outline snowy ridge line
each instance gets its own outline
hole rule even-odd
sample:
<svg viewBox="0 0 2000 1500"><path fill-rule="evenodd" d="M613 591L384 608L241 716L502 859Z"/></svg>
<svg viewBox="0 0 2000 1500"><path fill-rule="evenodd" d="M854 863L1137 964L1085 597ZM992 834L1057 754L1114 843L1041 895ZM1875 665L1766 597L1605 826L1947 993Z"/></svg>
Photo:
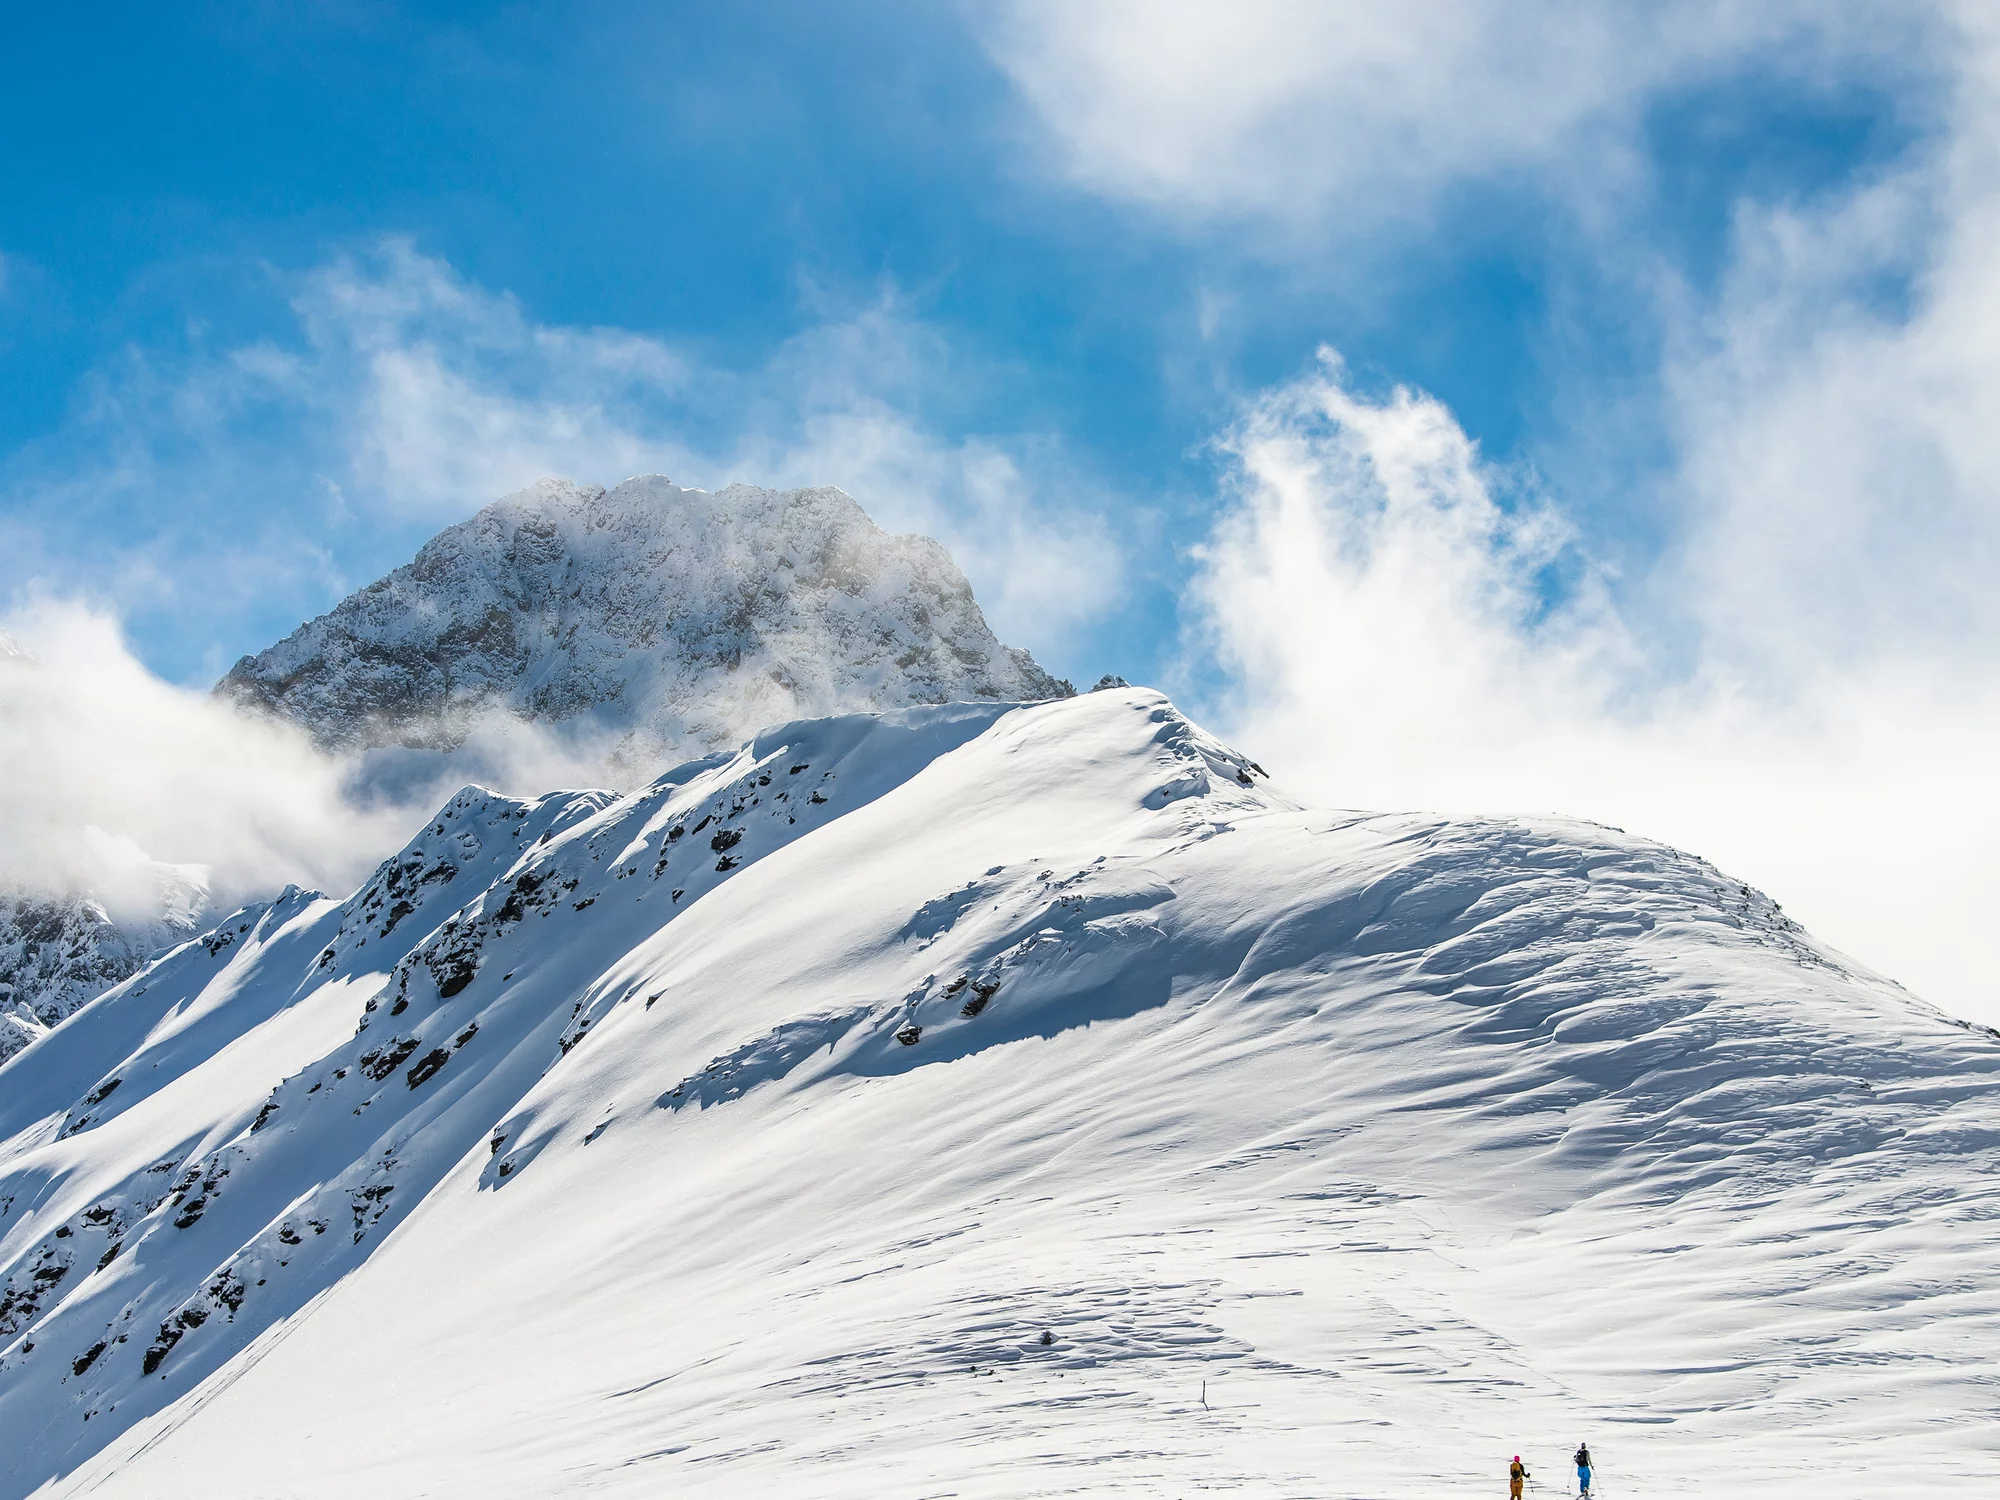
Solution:
<svg viewBox="0 0 2000 1500"><path fill-rule="evenodd" d="M402 805L421 805L464 781L512 781L524 741L624 788L687 754L730 753L756 725L929 703L1050 699L1072 692L1020 650L999 643L951 556L934 539L884 534L848 496L829 488L776 492L739 485L713 495L645 475L610 489L545 479L433 537L412 560L230 671L214 689L227 702L300 724L324 746L357 753L352 779ZM159 953L214 921L204 869L120 863L117 902L94 890L0 891L0 1061ZM42 671L15 648L0 646L0 670ZM139 901L133 883L157 887Z"/></svg>
<svg viewBox="0 0 2000 1500"><path fill-rule="evenodd" d="M532 805L463 792L345 903L310 897L158 967L179 991L92 1008L36 1046L88 1023L49 1109L15 1108L0 1070L0 1270L39 1304L0 1349L0 1424L38 1437L0 1460L0 1492L178 1497L295 1493L734 1494L1321 1492L1427 1496L1492 1482L1493 1456L1617 1427L1614 1474L1659 1476L1652 1493L1814 1493L1835 1470L1881 1493L1979 1483L2000 1453L1986 1423L2000 1300L2000 1048L1812 943L1764 900L1697 859L1591 824L1306 811L1151 692L1118 689L1035 707L954 706L791 725L620 798L568 792ZM1204 1412L1195 1393L1223 1371L1231 1400Z"/></svg>
<svg viewBox="0 0 2000 1500"><path fill-rule="evenodd" d="M1707 1287L1742 1285L1734 1299L1749 1319L1730 1335L1748 1340L1740 1358L1688 1360L1667 1376L1692 1382L1685 1393L1634 1392L1631 1371L1587 1381L1614 1394L1583 1402L1570 1382L1542 1374L1553 1352L1558 1368L1575 1363L1588 1338L1553 1350L1520 1343L1540 1323L1575 1323L1575 1315L1517 1295L1498 1321L1507 1334L1489 1332L1490 1306L1475 1318L1451 1303L1477 1288L1397 1286L1396 1301L1408 1304L1419 1290L1439 1307L1420 1333L1434 1348L1412 1347L1412 1332L1368 1323L1315 1359L1264 1355L1255 1369L1288 1380L1330 1377L1334 1372L1442 1389L1460 1384L1564 1405L1569 1420L1642 1423L1703 1420L1703 1413L1755 1411L1773 1404L1806 1431L1807 1397L1788 1407L1771 1397L1801 1379L1814 1344L1796 1289L1847 1300L1854 1296L1848 1269L1822 1260L1828 1246L1892 1229L1872 1200L1906 1172L1955 1171L1960 1149L1911 1130L1925 1115L1897 1100L1879 1113L1864 1084L1897 1077L1963 1076L1968 1100L1991 1112L1996 1052L1989 1044L1963 1050L1939 1017L1886 984L1841 967L1829 954L1800 954L1787 934L1773 939L1766 909L1701 861L1606 830L1556 822L1466 822L1404 817L1329 819L1317 814L1287 829L1276 816L1237 814L1225 821L1239 834L1262 839L1250 868L1269 862L1279 899L1253 933L1210 929L1220 941L1207 958L1189 949L1188 915L1196 931L1211 922L1216 896L1243 903L1248 879L1241 850L1230 862L1230 881L1201 893L1195 870L1153 871L1178 894L1157 907L1175 944L1175 1002L1127 1019L1147 1026L1160 1052L1180 1059L1223 1052L1235 1056L1238 1083L1256 1080L1286 1104L1262 1138L1213 1161L1243 1188L1214 1204L1208 1190L1189 1192L1188 1162L1150 1182L1128 1162L1095 1162L1092 1190L1067 1215L1057 1200L1038 1198L1031 1214L1006 1211L989 1198L943 1233L880 1243L856 1208L913 1192L903 1173L887 1170L870 1183L874 1193L849 1184L837 1204L811 1191L812 1171L829 1169L831 1152L814 1153L786 1179L816 1207L840 1215L834 1225L815 1217L812 1247L791 1269L818 1307L834 1294L825 1273L809 1278L847 1234L859 1245L851 1263L897 1288L866 1328L884 1343L857 1342L851 1349L880 1350L883 1389L898 1406L953 1376L957 1353L911 1366L916 1349L955 1350L976 1366L983 1349L938 1323L952 1288L1050 1285L1031 1276L1034 1257L1022 1242L1059 1248L1089 1243L1093 1268L1116 1250L1104 1217L1106 1183L1118 1198L1163 1198L1151 1235L1234 1234L1242 1250L1227 1260L1270 1260L1420 1252L1448 1246L1455 1261L1495 1259L1487 1245L1450 1246L1432 1223L1412 1236L1408 1216L1437 1203L1441 1176L1451 1185L1451 1163L1423 1141L1470 1139L1469 1157L1491 1164L1454 1185L1452 1215L1533 1224L1574 1211L1580 1224L1538 1231L1544 1244L1568 1244L1567 1254L1604 1257L1612 1244L1626 1260L1609 1271L1593 1266L1585 1279L1613 1307L1646 1301L1645 1286L1666 1255L1705 1259L1698 1245L1675 1246L1660 1209L1684 1207L1699 1236L1713 1239L1745 1200L1783 1203L1788 1195L1827 1195L1807 1223L1786 1232L1803 1244L1802 1259L1781 1253L1769 1267L1744 1263L1741 1251L1723 1242L1704 1278ZM916 1181L953 1177L978 1159L1005 1152L994 1137L1032 1121L1035 1140L1064 1140L1069 1095L1084 1095L1089 1111L1144 1118L1147 1104L1175 1119L1173 1098L1189 1081L1178 1066L1162 1079L1164 1092L1150 1096L1136 1057L1147 1045L1128 1031L1100 1030L1087 1007L1077 1007L1061 1037L1073 1053L1058 1086L1007 1099L1008 1111L986 1101L971 1080L949 1082L953 1069L911 1066L903 1076L932 1083L923 1101L942 1118L970 1113L959 1142L940 1141L934 1124L925 1128L926 1163ZM1865 1335L1889 1357L1936 1370L1939 1400L1977 1403L1978 1369L1937 1366L1927 1271L1882 1279L1865 1295L1870 1323ZM643 1114L607 1112L602 1102L628 1075L618 1060L651 1021L631 1012L613 1019L619 1043L586 1057L584 1074L563 1078L560 1092L573 1103L571 1142L614 1151L622 1135L644 1136ZM893 1454L937 1484L963 1474L924 1461L970 1436L960 1397L940 1395L927 1411L925 1446L912 1452L890 1406L864 1421L881 1455ZM832 1098L860 1100L859 1094L824 1095L822 1081L837 1081L838 1069L773 1075L728 1095L728 1111L759 1112L763 1132L778 1132L787 1112L810 1109L824 1132ZM906 905L891 929L911 964L933 965L942 955L919 946L946 925L941 919L981 908L960 889ZM817 1407L801 1404L781 1467L751 1470L776 1485L805 1465L832 1484L852 1471L852 1493L867 1493L868 1482L810 1441ZM709 1433L709 1461L745 1465L744 1450L726 1448L723 1435L772 1424L768 1408L742 1401L739 1424L714 1407L682 1405L681 1413ZM1300 836L1345 844L1310 880L1287 878ZM850 1452L865 1440L851 1436L871 1383L858 1376L839 1389L840 1425ZM1125 1409L1116 1426L1097 1425L1076 1446L1121 1441L1146 1414ZM702 1292L734 1296L743 1319L756 1319L744 1285L696 1274ZM760 1302L784 1295L768 1288L769 1258L751 1238L737 1237L737 1252L757 1259ZM1018 1328L1050 1317L1044 1289L1015 1303ZM1230 841L1174 842L1173 856L1224 859ZM1975 1172L1955 1179L1969 1191L1963 1209L1977 1216L1974 1198L1992 1208L1993 1189ZM1490 1267L1495 1284L1519 1283L1523 1268L1545 1269L1533 1255ZM923 1268L910 1263L911 1244L950 1243L952 1255ZM1135 1492L1153 1493L1168 1474L1186 1483L1188 1466L1161 1463L1152 1486L1126 1478ZM1705 1369L1750 1382L1750 1395L1717 1391ZM1382 1493L1436 1493L1406 1476L1380 1487ZM1144 1258L1122 1263L1128 1294L1144 1281ZM1475 1467L1437 1472L1439 1481L1476 1482ZM1243 1096L1209 1088L1200 1095L1210 1109ZM1981 1252L1967 1245L1958 1260L1976 1279ZM1094 1059L1105 1085L1096 1089L1078 1059ZM930 1050L926 1034L904 1054L914 1063ZM1696 1285L1680 1279L1671 1296L1689 1303ZM1011 1090L1032 1085L1018 1068L1004 1075ZM1284 1213L1272 1213L1271 1195L1287 1183ZM795 1355L798 1366L854 1355ZM1746 1468L1764 1485L1775 1475L1753 1460ZM1412 1129L1412 1114L1437 1120L1435 1130ZM923 1105L913 1104L902 1119L928 1120ZM1128 1341L1118 1346L1142 1361L1169 1357L1138 1353ZM1400 1191L1383 1192L1370 1177L1401 1183ZM1670 1366L1687 1345L1668 1338ZM1329 1171L1311 1191L1299 1177ZM984 1049L981 1062L1001 1067L996 1049ZM1842 1402L1880 1400L1849 1389ZM1743 1462L1740 1447L1718 1473ZM635 1140L628 1161L651 1149ZM1102 867L1080 858L1074 873ZM969 1060L947 1048L939 1061ZM692 1470L676 1472L701 1489ZM804 1150L795 1132L786 1145Z"/></svg>
<svg viewBox="0 0 2000 1500"><path fill-rule="evenodd" d="M179 1395L353 1269L454 1163L490 1135L509 1102L571 1050L621 994L606 990L563 1004L562 976L548 974L549 927L572 923L632 936L658 929L730 875L865 802L1010 708L971 705L906 715L860 716L776 728L732 756L693 761L634 794L559 793L528 803L467 787L344 903L297 891L241 912L142 971L0 1073L0 1124L11 1129L0 1168L0 1410L66 1336L72 1368L58 1384L89 1384L90 1439ZM174 1098L219 1058L277 1026L303 1034L276 1085L197 1101ZM139 1157L133 1148L160 1139L161 1115L181 1115L175 1148ZM68 1093L60 1115L35 1114Z"/></svg>

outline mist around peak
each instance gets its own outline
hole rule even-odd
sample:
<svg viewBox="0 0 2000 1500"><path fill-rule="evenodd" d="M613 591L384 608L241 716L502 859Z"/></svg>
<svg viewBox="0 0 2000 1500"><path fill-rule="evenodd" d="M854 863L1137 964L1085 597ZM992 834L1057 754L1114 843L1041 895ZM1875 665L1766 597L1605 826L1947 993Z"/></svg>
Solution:
<svg viewBox="0 0 2000 1500"><path fill-rule="evenodd" d="M834 488L775 491L737 484L712 495L647 475L610 489L549 478L501 500L427 542L414 559L256 657L241 660L217 687L220 696L304 726L324 748L455 750L504 715L554 728L571 747L597 741L603 754L643 765L690 747L720 749L765 723L924 702L1013 701L1060 696L1071 690L993 636L965 578L944 548L928 537L884 533L851 498Z"/></svg>
<svg viewBox="0 0 2000 1500"><path fill-rule="evenodd" d="M19 1023L0 1042L4 1056L166 944L188 938L215 914L287 886L349 890L407 827L468 781L525 797L564 787L634 788L675 762L733 745L769 723L930 703L1056 698L1073 690L994 636L949 552L929 537L887 534L839 489L770 490L737 484L713 495L649 475L609 489L547 478L433 537L410 562L232 670L210 695L160 681L135 657L115 617L87 603L41 599L16 614L0 647L0 749L11 772L0 792L0 890L19 897L0 937L0 1006Z"/></svg>

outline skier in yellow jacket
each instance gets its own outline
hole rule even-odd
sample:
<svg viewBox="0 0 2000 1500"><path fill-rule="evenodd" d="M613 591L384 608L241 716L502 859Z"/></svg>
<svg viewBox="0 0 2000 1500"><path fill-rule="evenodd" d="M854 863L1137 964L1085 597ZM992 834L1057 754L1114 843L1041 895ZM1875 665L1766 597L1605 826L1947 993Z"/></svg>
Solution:
<svg viewBox="0 0 2000 1500"><path fill-rule="evenodd" d="M1509 1470L1510 1500L1522 1500L1524 1484L1529 1474L1519 1455L1515 1455L1510 1463Z"/></svg>

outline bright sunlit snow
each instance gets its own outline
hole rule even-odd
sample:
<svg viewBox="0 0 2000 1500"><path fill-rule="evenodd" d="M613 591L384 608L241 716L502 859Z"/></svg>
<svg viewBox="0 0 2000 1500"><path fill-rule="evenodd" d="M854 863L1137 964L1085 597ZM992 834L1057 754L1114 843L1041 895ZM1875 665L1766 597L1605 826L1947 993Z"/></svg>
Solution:
<svg viewBox="0 0 2000 1500"><path fill-rule="evenodd" d="M1600 826L1304 809L1148 690L1116 689L1037 706L959 705L791 724L625 796L563 792L525 803L468 788L345 901L291 891L158 960L0 1068L1 1494L228 1495L1496 1495L1515 1451L1559 1494L1577 1441L1591 1442L1603 1495L1916 1494L1991 1474L2000 1045L1819 946L1760 895L1698 860Z"/></svg>

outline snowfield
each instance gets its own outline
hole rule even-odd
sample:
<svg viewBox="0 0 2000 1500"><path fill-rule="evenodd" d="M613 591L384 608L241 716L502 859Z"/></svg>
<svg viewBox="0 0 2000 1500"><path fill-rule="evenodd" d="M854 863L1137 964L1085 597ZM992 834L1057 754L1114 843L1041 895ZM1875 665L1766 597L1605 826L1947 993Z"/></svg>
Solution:
<svg viewBox="0 0 2000 1500"><path fill-rule="evenodd" d="M1953 1022L1814 943L1763 897L1691 857L1599 826L1304 809L1153 693L1135 688L1034 705L964 704L793 723L623 795L563 792L526 803L467 788L344 902L293 890L151 963L0 1069L0 1495L245 1496L1424 1496L1499 1493L1515 1451L1559 1494L1577 1441L1591 1442L1603 1495L1988 1493L2000 1456L2000 1038Z"/></svg>

